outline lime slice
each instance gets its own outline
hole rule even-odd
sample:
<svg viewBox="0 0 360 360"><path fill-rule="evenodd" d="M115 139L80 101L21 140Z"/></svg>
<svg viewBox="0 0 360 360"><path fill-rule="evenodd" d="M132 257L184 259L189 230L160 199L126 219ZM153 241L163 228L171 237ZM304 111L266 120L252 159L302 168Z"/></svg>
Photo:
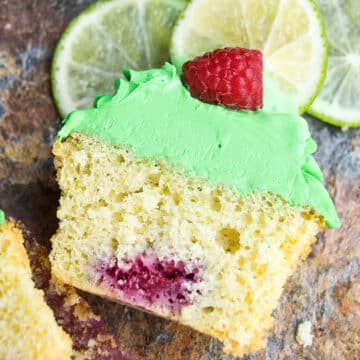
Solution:
<svg viewBox="0 0 360 360"><path fill-rule="evenodd" d="M304 111L312 102L318 93L325 78L327 58L327 44L326 37L320 14L317 8L311 0L274 0L270 1L258 0L193 0L188 6L176 27L172 38L171 53L172 60L179 66L183 61L219 47L229 46L259 49L263 52L266 69L280 84L284 90L292 96L294 103L298 104L300 113Z"/></svg>
<svg viewBox="0 0 360 360"><path fill-rule="evenodd" d="M115 0L111 1L100 1L92 5L71 22L62 36L58 44L54 55L51 72L53 94L59 111L62 116L73 110L91 106L96 94L112 92L114 80L120 76L123 68L144 69L160 66L169 59L169 44L172 30L176 20L186 4L186 0Z"/></svg>
<svg viewBox="0 0 360 360"><path fill-rule="evenodd" d="M329 59L327 76L323 87L319 95L308 111L311 114L326 122L345 127L360 127L360 13L360 0L316 0L322 14L326 27L329 43Z"/></svg>

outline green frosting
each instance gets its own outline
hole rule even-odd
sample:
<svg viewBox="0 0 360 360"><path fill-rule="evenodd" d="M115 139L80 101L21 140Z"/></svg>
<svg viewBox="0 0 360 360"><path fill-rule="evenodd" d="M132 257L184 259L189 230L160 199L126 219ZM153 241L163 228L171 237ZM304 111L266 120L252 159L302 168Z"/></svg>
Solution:
<svg viewBox="0 0 360 360"><path fill-rule="evenodd" d="M6 222L5 215L4 211L0 210L0 226L4 225Z"/></svg>
<svg viewBox="0 0 360 360"><path fill-rule="evenodd" d="M316 149L316 145L310 135L307 123L296 113L296 109L266 75L264 79L264 108L260 111L235 111L219 106L204 103L192 97L182 83L173 66L166 63L162 68L144 71L124 71L127 80L120 79L116 81L116 92L112 95L98 96L95 100L93 109L74 111L64 121L64 125L58 135L61 141L74 131L96 136L110 144L120 144L131 148L137 157L154 159L160 158L165 159L174 166L180 165L188 175L200 176L215 184L224 184L230 186L241 194L256 192L271 192L280 195L294 206L308 205L324 217L329 227L338 228L340 224L335 208L323 184L323 178L319 166L311 155Z"/></svg>

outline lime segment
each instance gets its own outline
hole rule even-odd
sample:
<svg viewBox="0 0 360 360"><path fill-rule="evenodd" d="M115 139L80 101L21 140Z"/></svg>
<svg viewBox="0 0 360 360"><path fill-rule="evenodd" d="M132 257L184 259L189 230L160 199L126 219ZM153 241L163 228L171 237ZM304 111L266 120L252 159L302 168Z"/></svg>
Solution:
<svg viewBox="0 0 360 360"><path fill-rule="evenodd" d="M255 0L244 0L240 1L226 0L193 0L186 9L173 34L171 54L173 62L179 67L184 60L192 58L215 48L227 46L235 46L258 49L263 52L265 65L270 74L277 80L285 91L293 98L293 102L298 105L300 113L304 111L312 102L318 93L325 77L327 57L327 43L324 29L319 12L313 2L309 0L275 0L271 1Z"/></svg>
<svg viewBox="0 0 360 360"><path fill-rule="evenodd" d="M329 59L327 76L323 87L319 95L310 108L308 112L322 120L345 128L350 127L356 127L360 126L360 30L360 2L357 0L349 0L345 1L335 0L316 0L322 14L326 27L329 43Z"/></svg>
<svg viewBox="0 0 360 360"><path fill-rule="evenodd" d="M100 93L112 93L114 80L121 75L123 69L127 68L138 69L145 69L160 66L169 59L169 44L172 30L177 19L186 4L186 0L113 0L111 1L99 1L84 11L70 23L60 40L56 49L52 65L52 83L53 93L60 113L63 117L70 111L91 106L95 96Z"/></svg>

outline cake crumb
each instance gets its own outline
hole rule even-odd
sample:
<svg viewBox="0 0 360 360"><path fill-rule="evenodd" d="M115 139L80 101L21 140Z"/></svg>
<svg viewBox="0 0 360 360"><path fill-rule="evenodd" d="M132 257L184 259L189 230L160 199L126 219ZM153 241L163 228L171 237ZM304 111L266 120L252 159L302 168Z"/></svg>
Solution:
<svg viewBox="0 0 360 360"><path fill-rule="evenodd" d="M301 345L305 347L307 346L311 346L312 344L313 337L312 330L312 325L310 321L307 321L300 323L297 328L296 335L296 341Z"/></svg>

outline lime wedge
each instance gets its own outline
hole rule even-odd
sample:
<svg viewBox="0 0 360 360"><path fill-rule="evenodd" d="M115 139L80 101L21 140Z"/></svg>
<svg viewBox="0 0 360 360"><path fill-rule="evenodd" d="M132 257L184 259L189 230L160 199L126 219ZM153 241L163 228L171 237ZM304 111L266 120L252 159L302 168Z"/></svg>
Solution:
<svg viewBox="0 0 360 360"><path fill-rule="evenodd" d="M308 111L311 114L326 122L346 128L360 126L360 13L360 0L316 0L322 14L326 27L329 43L329 59L327 76L323 87L317 98Z"/></svg>
<svg viewBox="0 0 360 360"><path fill-rule="evenodd" d="M70 23L59 42L54 55L51 72L53 94L59 111L62 116L73 110L91 106L96 94L112 92L114 80L120 76L123 68L144 69L160 66L169 59L169 45L172 29L180 13L186 5L186 0L114 0L112 1L99 1L84 11Z"/></svg>
<svg viewBox="0 0 360 360"><path fill-rule="evenodd" d="M318 93L325 78L327 58L327 43L324 29L319 11L311 0L274 0L270 1L258 0L193 0L188 6L176 27L172 38L171 55L173 62L179 67L183 61L194 57L215 48L227 46L259 49L263 52L265 66L268 72L276 79L283 89L293 98L293 102L299 106L299 112L303 112L312 102Z"/></svg>

